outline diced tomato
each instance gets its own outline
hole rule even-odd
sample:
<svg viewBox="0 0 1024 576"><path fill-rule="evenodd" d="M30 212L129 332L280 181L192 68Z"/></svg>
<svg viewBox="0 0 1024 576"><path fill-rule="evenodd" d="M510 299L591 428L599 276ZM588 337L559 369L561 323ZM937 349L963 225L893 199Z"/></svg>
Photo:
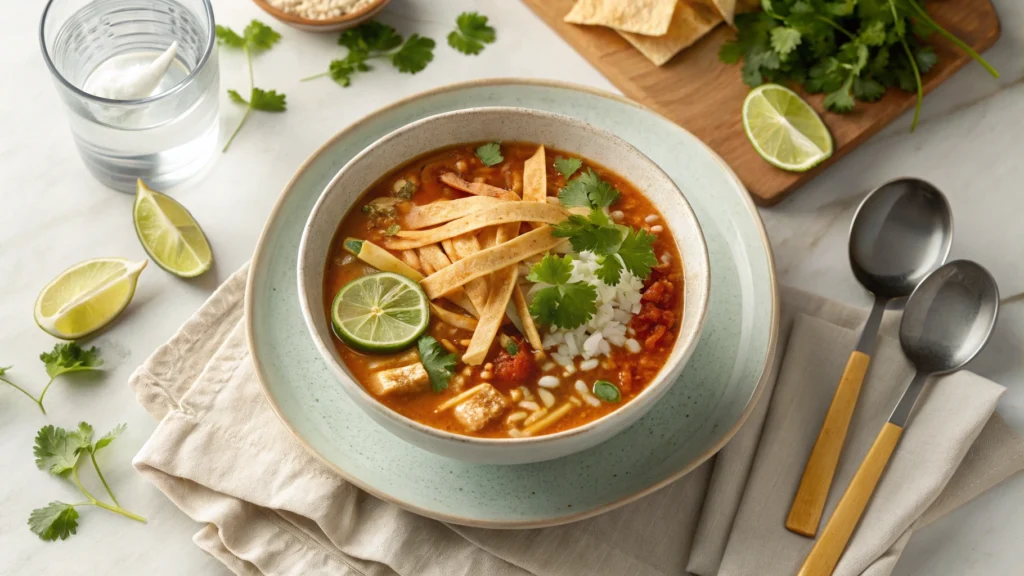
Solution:
<svg viewBox="0 0 1024 576"><path fill-rule="evenodd" d="M533 354L526 342L517 341L518 351L516 355L511 355L503 348L494 361L494 376L497 380L507 382L521 382L531 376L536 370L536 366Z"/></svg>

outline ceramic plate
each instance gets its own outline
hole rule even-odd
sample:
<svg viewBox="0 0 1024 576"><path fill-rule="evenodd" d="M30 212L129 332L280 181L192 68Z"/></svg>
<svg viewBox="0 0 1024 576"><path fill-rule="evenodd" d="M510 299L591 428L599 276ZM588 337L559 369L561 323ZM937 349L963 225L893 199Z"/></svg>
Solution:
<svg viewBox="0 0 1024 576"><path fill-rule="evenodd" d="M247 333L257 375L271 406L305 447L348 480L372 494L423 515L463 525L509 528L539 527L575 521L621 506L685 475L720 449L745 419L763 387L777 340L778 304L773 261L761 221L742 184L720 158L688 132L659 115L619 97L579 86L517 80L491 80L449 86L406 99L364 118L333 138L302 166L284 190L265 227L253 259L246 294ZM687 195L705 234L712 272L709 311L702 337L679 380L649 413L626 431L589 450L557 460L516 466L479 465L445 458L407 444L378 426L350 400L317 351L305 327L297 295L296 264L298 245L309 211L331 179L357 153L382 136L410 122L438 113L483 106L519 106L569 115L597 125L624 138L658 163Z"/></svg>

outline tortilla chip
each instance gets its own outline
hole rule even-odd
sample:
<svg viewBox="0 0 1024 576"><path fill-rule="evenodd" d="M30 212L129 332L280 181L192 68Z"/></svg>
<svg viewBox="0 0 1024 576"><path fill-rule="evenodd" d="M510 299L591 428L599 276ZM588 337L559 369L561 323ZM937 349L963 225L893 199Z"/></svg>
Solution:
<svg viewBox="0 0 1024 576"><path fill-rule="evenodd" d="M480 249L479 244L475 242L475 236L467 244L467 239L462 236L468 236L468 234L451 239L444 239L441 244L445 251L451 262L455 262L466 256L470 255ZM486 305L489 293L489 287L486 278L478 278L466 284L465 289L467 294L477 310L481 312ZM472 251L472 244L476 243L476 249Z"/></svg>
<svg viewBox="0 0 1024 576"><path fill-rule="evenodd" d="M513 301L517 315L518 315L523 326L523 332L528 341L535 351L539 351L543 354L542 340L540 336L535 323L529 310L528 304L522 291L521 287L517 284L514 289L513 294Z"/></svg>
<svg viewBox="0 0 1024 576"><path fill-rule="evenodd" d="M540 146L534 155L525 161L523 173L523 200L530 202L545 202L547 194L546 165L546 156L544 146Z"/></svg>
<svg viewBox="0 0 1024 576"><path fill-rule="evenodd" d="M470 331L475 331L478 325L478 321L474 318L453 312L439 306L431 302L430 307L432 314L439 318L443 322L460 329Z"/></svg>
<svg viewBox="0 0 1024 576"><path fill-rule="evenodd" d="M434 244L419 249L418 254L422 268L427 272L429 276L446 267L450 266L451 262L438 245ZM479 316L479 312L482 308L486 301L482 298L481 307L477 307L464 290L460 288L447 295L448 299L474 316Z"/></svg>
<svg viewBox="0 0 1024 576"><path fill-rule="evenodd" d="M660 36L666 34L669 29L672 16L677 4L676 0L578 0L563 20L568 23L607 26L620 31L652 36Z"/></svg>
<svg viewBox="0 0 1024 576"><path fill-rule="evenodd" d="M407 250L400 253L400 259L417 272L422 272L421 264L418 256L415 250Z"/></svg>
<svg viewBox="0 0 1024 576"><path fill-rule="evenodd" d="M680 2L674 13L667 33L660 37L652 37L623 32L619 34L656 65L660 66L666 63L677 53L693 44L723 21L723 17L719 10L701 0L691 0L686 2Z"/></svg>
<svg viewBox="0 0 1024 576"><path fill-rule="evenodd" d="M471 194L481 196L485 196L510 200L519 200L519 196L515 192L480 182L469 182L463 179L454 173L445 173L439 178L443 183L457 190Z"/></svg>
<svg viewBox="0 0 1024 576"><path fill-rule="evenodd" d="M508 200L485 196L472 196L448 201L440 200L425 205L413 207L402 219L402 229L409 230L415 230L446 223L506 201Z"/></svg>
<svg viewBox="0 0 1024 576"><path fill-rule="evenodd" d="M530 256L551 250L568 241L553 236L549 227L543 227L531 231L503 244L488 248L437 271L420 282L429 299L433 299L454 291L470 281L514 264Z"/></svg>
<svg viewBox="0 0 1024 576"><path fill-rule="evenodd" d="M510 300L518 278L518 264L512 264L494 273L491 277L490 282L491 287L487 306L481 314L477 327L473 334L470 344L462 358L463 362L470 366L482 364L505 315L505 310Z"/></svg>
<svg viewBox="0 0 1024 576"><path fill-rule="evenodd" d="M399 231L396 236L388 240L387 247L392 250L404 250L436 243L480 229L501 224L512 227L508 230L518 231L520 221L539 222L549 224L556 224L566 219L568 213L560 206L544 202L515 202L517 203L500 204L448 223L439 227L415 231Z"/></svg>

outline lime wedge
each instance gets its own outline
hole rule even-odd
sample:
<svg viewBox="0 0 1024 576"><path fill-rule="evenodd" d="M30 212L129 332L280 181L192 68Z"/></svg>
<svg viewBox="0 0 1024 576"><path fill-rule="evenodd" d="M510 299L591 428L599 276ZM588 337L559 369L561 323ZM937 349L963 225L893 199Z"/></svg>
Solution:
<svg viewBox="0 0 1024 576"><path fill-rule="evenodd" d="M746 134L760 156L769 163L784 170L799 172L807 171L831 156L833 152L833 143L829 131L812 107L793 91L776 84L764 84L751 91L744 101L742 117Z"/></svg>
<svg viewBox="0 0 1024 576"><path fill-rule="evenodd" d="M150 189L140 179L137 183L137 192L133 212L134 225L138 236L145 250L160 267L180 277L187 278L195 277L207 271L211 267L213 258L211 249L205 236L198 224L189 212L179 203L168 196Z"/></svg>
<svg viewBox="0 0 1024 576"><path fill-rule="evenodd" d="M34 309L35 321L44 331L60 339L71 340L79 339L104 327L123 311L134 295L138 276L147 264L146 260L134 262L118 258L102 258L81 262L65 270L47 285L38 296Z"/></svg>
<svg viewBox="0 0 1024 576"><path fill-rule="evenodd" d="M409 347L426 331L430 316L428 298L420 286L412 280L391 272L382 272L361 277L344 285L334 298L331 308L331 319L336 334L349 345L359 350L370 352L393 352Z"/></svg>

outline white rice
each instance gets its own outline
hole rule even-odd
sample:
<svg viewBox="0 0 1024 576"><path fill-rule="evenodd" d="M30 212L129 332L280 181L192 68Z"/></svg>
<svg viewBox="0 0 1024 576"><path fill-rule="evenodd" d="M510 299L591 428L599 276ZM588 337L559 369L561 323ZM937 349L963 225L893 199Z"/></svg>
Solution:
<svg viewBox="0 0 1024 576"><path fill-rule="evenodd" d="M566 369L569 374L577 372L574 360L578 355L586 360L611 353L612 347L626 346L628 325L632 315L640 312L643 281L624 268L620 280L616 286L610 286L601 281L595 273L599 266L595 254L584 251L575 256L570 282L585 281L595 286L597 293L597 311L589 322L573 330L557 329L553 328L541 338L544 349L550 351L551 358ZM539 283L532 285L526 297L532 300L534 293L550 285ZM590 364L580 364L582 370L593 369L584 367Z"/></svg>

